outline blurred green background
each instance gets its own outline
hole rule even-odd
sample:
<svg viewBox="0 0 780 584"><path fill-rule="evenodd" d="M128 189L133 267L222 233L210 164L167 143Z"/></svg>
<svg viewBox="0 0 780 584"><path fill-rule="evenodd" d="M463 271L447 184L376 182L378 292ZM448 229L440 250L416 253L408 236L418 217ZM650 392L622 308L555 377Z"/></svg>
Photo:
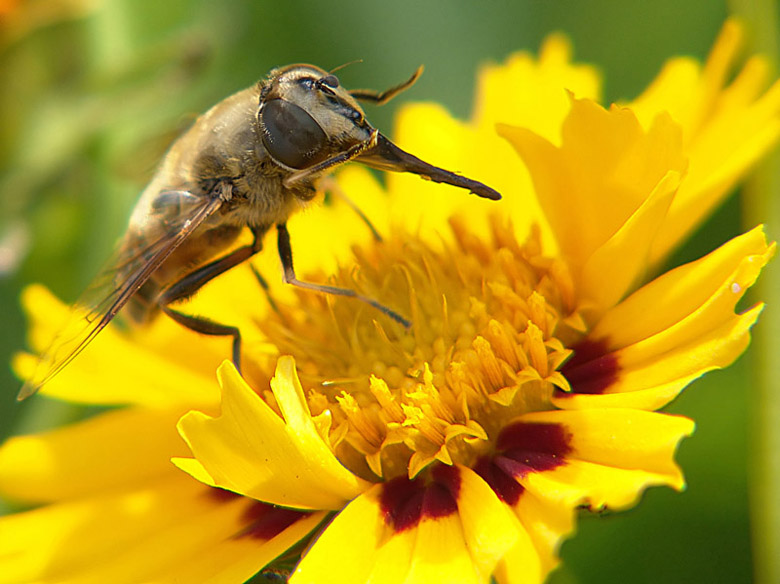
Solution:
<svg viewBox="0 0 780 584"><path fill-rule="evenodd" d="M464 119L470 112L476 70L481 63L503 60L512 50L536 50L546 34L560 29L573 40L577 60L597 65L604 74L606 102L633 97L652 79L665 59L678 53L704 57L730 9L747 16L756 45L773 53L777 22L776 5L709 0L537 0L337 2L242 0L211 2L191 0L0 0L0 311L0 364L25 345L25 323L17 301L24 284L42 282L67 301L75 299L109 254L135 200L171 140L198 114L220 99L256 81L274 66L307 61L329 68L361 58L363 62L339 73L346 86L384 88L405 79L422 62L427 70L414 89L382 109L369 108L369 117L377 127L391 132L393 112L403 100L436 100ZM698 432L683 444L679 456L688 478L688 491L679 494L667 489L651 489L637 508L627 513L582 517L578 535L563 545L564 567L551 578L554 583L659 582L752 582L754 541L771 542L773 523L761 489L767 479L761 416L772 419L775 400L755 387L753 373L757 368L776 383L777 373L765 373L770 365L756 346L736 366L697 382L669 410L695 418ZM701 255L766 215L773 200L757 191L756 196L734 196L674 259L679 262ZM13 401L19 385L6 365L0 366L0 436L61 423L81 414L45 400ZM766 314L758 332L767 336L777 318ZM751 534L750 512L765 521ZM778 238L777 218L769 235Z"/></svg>

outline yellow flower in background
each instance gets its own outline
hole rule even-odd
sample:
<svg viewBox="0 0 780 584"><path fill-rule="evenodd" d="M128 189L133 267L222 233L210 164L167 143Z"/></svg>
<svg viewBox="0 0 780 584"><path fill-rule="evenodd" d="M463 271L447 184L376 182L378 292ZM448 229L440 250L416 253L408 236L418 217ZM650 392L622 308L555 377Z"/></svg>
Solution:
<svg viewBox="0 0 780 584"><path fill-rule="evenodd" d="M780 85L767 90L763 60L751 59L731 83L726 83L740 43L740 27L729 21L704 67L688 59L673 60L639 100L605 110L598 103L599 79L591 68L571 64L566 40L551 36L536 60L522 53L481 72L475 120L459 123L434 104L406 107L395 136L411 152L485 182L505 195L494 204L404 175L388 176L387 194L369 173L353 164L338 175L338 186L374 221L385 241L376 241L358 216L343 203L316 209L291 220L298 272L319 283L334 273L333 283L378 299L414 322L410 330L356 301L289 289L269 276L274 311L247 267L238 268L208 284L187 309L240 327L244 338L241 376L225 358L226 340L203 338L164 319L129 334L109 329L43 392L72 402L127 406L51 432L13 438L0 449L0 490L9 497L46 506L0 519L0 582L242 582L263 568L291 573L290 582L541 582L557 564L558 545L573 530L578 507L621 509L633 505L647 485L685 486L673 456L678 442L694 430L691 419L656 412L703 372L728 365L744 351L761 305L735 314L735 306L775 251L759 227L731 240L699 260L659 274L664 259L707 215L777 139L780 128ZM29 288L24 301L32 317L31 345L40 348L64 307L40 288ZM265 275L277 271L275 254L265 253L254 262ZM18 370L29 369L30 358L19 357Z"/></svg>

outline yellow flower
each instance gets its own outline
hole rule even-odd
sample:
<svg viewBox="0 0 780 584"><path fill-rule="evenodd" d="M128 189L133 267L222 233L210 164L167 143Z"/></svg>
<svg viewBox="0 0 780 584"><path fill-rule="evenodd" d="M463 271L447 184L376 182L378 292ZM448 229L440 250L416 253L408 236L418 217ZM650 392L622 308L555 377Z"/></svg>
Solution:
<svg viewBox="0 0 780 584"><path fill-rule="evenodd" d="M574 527L576 508L626 509L648 485L685 486L673 456L678 442L693 431L692 420L657 412L697 376L730 363L744 351L761 304L735 314L735 306L775 251L759 227L731 240L699 260L659 274L663 259L697 226L776 139L780 130L780 85L763 92L763 61L752 59L730 85L724 81L739 46L740 27L729 21L704 67L689 60L673 60L637 101L604 110L596 101L600 81L590 68L571 64L566 40L549 38L536 61L523 53L482 71L475 120L460 124L435 105L408 106L400 115L397 139L410 152L488 183L505 196L494 204L404 175L388 176L387 196L371 174L354 165L339 173L338 185L378 226L385 241L376 241L357 215L341 203L317 209L290 222L299 273L360 291L412 320L411 330L354 300L296 291L270 280L274 311L246 267L234 270L208 285L186 309L240 326L244 339L241 376L225 357L227 341L200 337L164 319L129 334L107 329L82 356L43 390L49 395L81 403L127 406L49 433L12 438L0 450L0 488L9 497L47 506L0 519L0 562L0 582L243 581L262 568L291 572L290 582L541 582L557 564L557 548ZM32 345L39 349L63 307L40 288L29 288L24 301L33 318ZM266 275L276 270L274 254L264 253L255 263ZM31 357L21 356L16 369L29 370Z"/></svg>

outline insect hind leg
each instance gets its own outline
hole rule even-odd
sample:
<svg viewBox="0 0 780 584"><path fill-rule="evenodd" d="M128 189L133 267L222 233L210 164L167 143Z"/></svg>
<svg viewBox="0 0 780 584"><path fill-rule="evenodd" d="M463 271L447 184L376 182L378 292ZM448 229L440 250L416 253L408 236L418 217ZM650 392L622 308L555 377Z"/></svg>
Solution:
<svg viewBox="0 0 780 584"><path fill-rule="evenodd" d="M204 317L198 317L185 314L166 305L161 305L161 310L174 321L189 329L204 335L217 336L230 336L233 338L232 349L232 361L240 373L241 337L240 330L234 326L220 324Z"/></svg>
<svg viewBox="0 0 780 584"><path fill-rule="evenodd" d="M233 337L232 354L233 363L240 372L240 360L241 336L238 327L218 323L206 318L187 315L170 307L170 303L190 297L205 284L214 278L247 260L261 250L263 229L253 229L254 240L252 244L237 249L228 254L205 265L186 275L163 291L157 300L160 309L174 321L189 329L202 334L213 336L229 336Z"/></svg>

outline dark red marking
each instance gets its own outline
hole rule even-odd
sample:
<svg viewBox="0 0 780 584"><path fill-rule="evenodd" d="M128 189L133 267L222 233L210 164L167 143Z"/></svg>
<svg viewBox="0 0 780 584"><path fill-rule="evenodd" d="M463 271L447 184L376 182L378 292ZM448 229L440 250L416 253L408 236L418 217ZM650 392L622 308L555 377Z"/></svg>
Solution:
<svg viewBox="0 0 780 584"><path fill-rule="evenodd" d="M569 382L572 389L571 393L556 390L556 397L564 397L576 394L602 394L616 382L620 368L618 360L614 353L609 350L606 340L593 341L587 339L571 347L575 353L561 368L561 372Z"/></svg>
<svg viewBox="0 0 780 584"><path fill-rule="evenodd" d="M278 535L297 521L310 515L311 513L278 507L257 501L253 501L242 514L242 520L248 525L235 536L236 538L247 537L267 541Z"/></svg>
<svg viewBox="0 0 780 584"><path fill-rule="evenodd" d="M380 508L386 523L399 531L410 528L418 523L421 517L424 488L420 479L410 480L405 477L401 476L384 483L380 497Z"/></svg>
<svg viewBox="0 0 780 584"><path fill-rule="evenodd" d="M548 454L557 457L562 457L571 452L570 440L572 436L562 425L553 423L533 423L520 421L511 424L502 430L497 441L496 448L501 454L515 458L511 453L526 455Z"/></svg>
<svg viewBox="0 0 780 584"><path fill-rule="evenodd" d="M566 464L565 457L572 449L570 444L571 436L562 425L551 423L539 423L517 422L504 428L498 438L496 446L498 452L491 458L481 458L473 468L493 490L501 500L510 505L515 505L525 490L518 480L531 473L547 471Z"/></svg>
<svg viewBox="0 0 780 584"><path fill-rule="evenodd" d="M492 459L486 457L479 460L475 465L474 470L492 489L501 500L509 505L515 505L524 491L524 487L513 477L508 474Z"/></svg>
<svg viewBox="0 0 780 584"><path fill-rule="evenodd" d="M534 472L542 472L552 470L565 464L565 459L560 458L550 454L544 453L531 453L520 451L509 451L504 455L499 455L494 458L494 463L506 473L510 476L519 479Z"/></svg>
<svg viewBox="0 0 780 584"><path fill-rule="evenodd" d="M426 482L419 478L412 480L402 476L389 481L383 485L380 497L380 506L385 522L397 532L401 532L416 527L423 518L433 519L446 517L457 512L457 501L460 490L461 479L459 471L453 466L439 465L432 470L431 480Z"/></svg>
<svg viewBox="0 0 780 584"><path fill-rule="evenodd" d="M457 501L460 493L461 481L460 471L456 467L442 464L440 464L433 469L432 474L434 481L429 487L424 500L423 515L432 518L445 517L457 512Z"/></svg>

